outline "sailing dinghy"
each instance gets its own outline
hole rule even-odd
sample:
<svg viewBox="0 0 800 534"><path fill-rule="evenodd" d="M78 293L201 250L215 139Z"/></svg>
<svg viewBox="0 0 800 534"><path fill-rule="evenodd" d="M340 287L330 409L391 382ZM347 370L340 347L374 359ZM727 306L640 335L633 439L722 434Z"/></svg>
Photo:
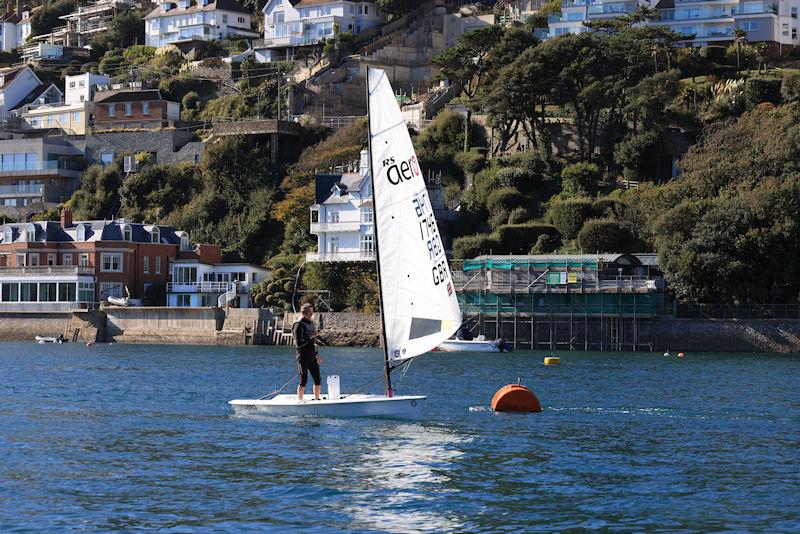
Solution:
<svg viewBox="0 0 800 534"><path fill-rule="evenodd" d="M393 90L383 70L368 69L367 97L368 101L370 172L373 195L375 222L374 231L380 299L386 395L342 394L329 386L328 396L319 401L308 399L299 402L296 395L281 394L268 399L243 399L228 401L237 413L256 413L274 415L309 415L335 417L356 417L371 416L413 419L421 418L425 396L395 396L392 388L391 375L393 371L409 364L413 358L429 351L452 336L461 325L462 319L449 267L420 166Z"/></svg>

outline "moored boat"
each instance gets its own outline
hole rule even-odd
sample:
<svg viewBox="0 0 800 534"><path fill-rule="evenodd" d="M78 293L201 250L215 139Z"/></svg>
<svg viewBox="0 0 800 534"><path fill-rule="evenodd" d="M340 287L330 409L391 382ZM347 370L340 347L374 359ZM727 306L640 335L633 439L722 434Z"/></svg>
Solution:
<svg viewBox="0 0 800 534"><path fill-rule="evenodd" d="M509 351L502 340L497 340L493 341L476 339L472 340L449 339L440 343L437 348L439 351L450 352L485 352L496 353Z"/></svg>

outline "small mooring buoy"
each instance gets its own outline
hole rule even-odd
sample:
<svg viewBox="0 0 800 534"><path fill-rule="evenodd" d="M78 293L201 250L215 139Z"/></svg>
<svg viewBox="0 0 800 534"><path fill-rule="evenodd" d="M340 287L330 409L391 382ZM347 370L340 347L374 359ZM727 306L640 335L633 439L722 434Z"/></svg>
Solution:
<svg viewBox="0 0 800 534"><path fill-rule="evenodd" d="M683 352L679 352L677 355L678 358L683 358L685 357L685 353Z"/></svg>
<svg viewBox="0 0 800 534"><path fill-rule="evenodd" d="M549 356L544 358L544 362L543 360L544 365L556 365L560 364L560 358L555 356Z"/></svg>
<svg viewBox="0 0 800 534"><path fill-rule="evenodd" d="M670 351L668 350L662 355L665 357L670 357Z"/></svg>
<svg viewBox="0 0 800 534"><path fill-rule="evenodd" d="M542 411L541 405L538 399L532 391L526 387L521 385L519 379L517 384L511 384L504 386L497 391L494 395L491 402L491 407L493 411L502 412L519 412L526 413Z"/></svg>

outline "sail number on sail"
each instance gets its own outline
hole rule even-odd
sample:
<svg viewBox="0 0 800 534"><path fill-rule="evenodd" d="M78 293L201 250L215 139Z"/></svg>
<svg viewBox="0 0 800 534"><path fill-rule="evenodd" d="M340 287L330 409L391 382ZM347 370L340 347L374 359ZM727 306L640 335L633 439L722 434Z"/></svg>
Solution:
<svg viewBox="0 0 800 534"><path fill-rule="evenodd" d="M412 204L419 221L420 235L429 253L429 259L432 264L432 274L434 285L438 285L448 280L450 276L449 270L444 255L444 248L426 191L424 191L411 198ZM448 284L448 295L451 291L450 287Z"/></svg>

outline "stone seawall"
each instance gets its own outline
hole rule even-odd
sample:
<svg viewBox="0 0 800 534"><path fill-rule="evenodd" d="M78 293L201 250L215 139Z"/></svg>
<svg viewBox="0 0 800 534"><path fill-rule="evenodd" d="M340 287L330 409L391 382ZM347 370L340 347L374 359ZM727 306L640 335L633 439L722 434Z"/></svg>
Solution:
<svg viewBox="0 0 800 534"><path fill-rule="evenodd" d="M208 344L215 344L216 332L221 329L225 319L225 311L218 308L175 308L153 307L109 307L104 309L107 317L107 332L106 341L129 343Z"/></svg>
<svg viewBox="0 0 800 534"><path fill-rule="evenodd" d="M343 312L339 313L317 313L315 317L320 331L320 337L331 346L365 346L376 347L380 346L381 332L381 324L379 316L375 314L353 313Z"/></svg>
<svg viewBox="0 0 800 534"><path fill-rule="evenodd" d="M683 319L658 319L654 324L654 335L660 349L691 351L758 352L800 352L800 321L789 320Z"/></svg>
<svg viewBox="0 0 800 534"><path fill-rule="evenodd" d="M36 335L51 337L56 337L66 333L73 316L71 312L55 312L49 313L45 312L29 313L1 312L0 317L0 341L34 341Z"/></svg>

